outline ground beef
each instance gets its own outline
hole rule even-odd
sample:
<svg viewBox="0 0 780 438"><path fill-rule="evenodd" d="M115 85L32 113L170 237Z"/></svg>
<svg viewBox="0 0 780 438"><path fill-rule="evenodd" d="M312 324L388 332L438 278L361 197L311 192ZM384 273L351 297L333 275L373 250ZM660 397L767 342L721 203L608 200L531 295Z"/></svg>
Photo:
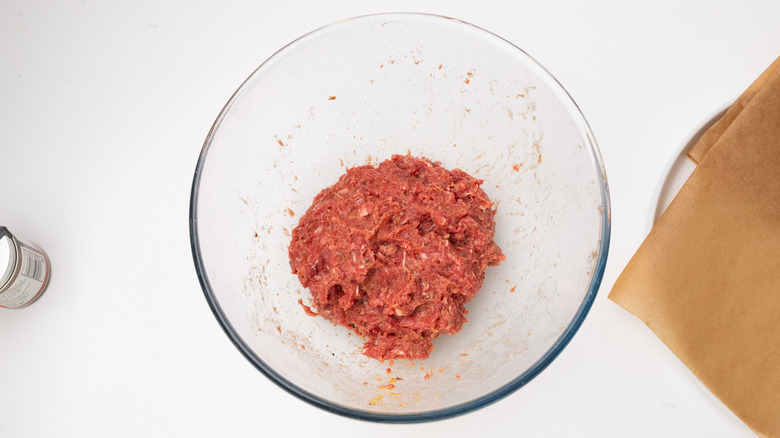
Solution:
<svg viewBox="0 0 780 438"><path fill-rule="evenodd" d="M426 359L434 348L431 341L441 334L458 332L466 320L465 303L472 299L483 283L485 269L500 263L505 257L493 239L495 226L493 204L480 186L482 182L459 170L447 171L440 163L407 155L395 155L375 167L368 165L349 169L335 184L321 191L293 231L289 254L292 271L312 294L313 309L301 303L308 314L321 316L336 324L347 327L366 339L362 353L378 360L402 358Z"/></svg>

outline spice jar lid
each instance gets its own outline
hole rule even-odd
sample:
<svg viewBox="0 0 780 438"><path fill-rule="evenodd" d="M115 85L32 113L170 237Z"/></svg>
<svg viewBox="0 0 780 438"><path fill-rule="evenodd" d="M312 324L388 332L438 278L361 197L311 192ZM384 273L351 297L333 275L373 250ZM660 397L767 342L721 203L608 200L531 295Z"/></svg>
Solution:
<svg viewBox="0 0 780 438"><path fill-rule="evenodd" d="M10 237L6 235L4 227L0 227L0 288L4 287L12 274L16 259L15 255L13 251L14 248Z"/></svg>

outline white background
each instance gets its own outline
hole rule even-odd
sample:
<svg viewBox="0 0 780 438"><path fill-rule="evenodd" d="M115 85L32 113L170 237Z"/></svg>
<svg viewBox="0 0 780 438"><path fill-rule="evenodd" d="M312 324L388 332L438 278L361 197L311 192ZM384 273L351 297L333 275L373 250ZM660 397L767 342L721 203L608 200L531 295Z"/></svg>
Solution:
<svg viewBox="0 0 780 438"><path fill-rule="evenodd" d="M780 1L730 1L428 1L274 1L188 1L0 0L0 222L13 232L40 244L52 259L53 273L47 292L32 307L14 311L0 309L0 437L87 436L342 436L640 436L751 436L750 430L721 405L640 321L607 299L609 289L647 232L652 197L665 168L688 133L704 117L748 86L780 53ZM590 314L571 343L548 369L518 392L479 411L445 421L412 425L375 424L343 418L314 408L279 389L243 358L223 333L203 297L192 262L188 230L189 191L200 148L215 117L236 88L263 60L296 37L334 20L383 11L418 11L457 17L497 33L530 53L556 76L581 107L598 140L608 174L612 198L612 243L602 287Z"/></svg>

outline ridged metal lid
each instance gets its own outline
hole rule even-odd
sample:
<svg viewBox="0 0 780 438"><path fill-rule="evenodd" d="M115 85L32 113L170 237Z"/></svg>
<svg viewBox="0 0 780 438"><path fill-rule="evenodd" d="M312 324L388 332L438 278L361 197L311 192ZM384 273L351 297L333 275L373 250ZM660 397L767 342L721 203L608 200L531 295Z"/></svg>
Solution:
<svg viewBox="0 0 780 438"><path fill-rule="evenodd" d="M0 288L4 287L12 275L16 260L15 251L15 246L11 240L10 233L8 233L5 227L0 227Z"/></svg>

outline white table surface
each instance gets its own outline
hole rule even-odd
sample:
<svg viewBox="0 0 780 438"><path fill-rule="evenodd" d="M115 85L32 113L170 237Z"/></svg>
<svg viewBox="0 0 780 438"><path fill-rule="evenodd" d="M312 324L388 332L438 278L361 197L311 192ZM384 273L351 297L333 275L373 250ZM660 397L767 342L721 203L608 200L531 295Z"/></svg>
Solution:
<svg viewBox="0 0 780 438"><path fill-rule="evenodd" d="M37 303L23 310L0 310L0 437L213 436L484 436L648 436L752 436L751 431L721 405L640 321L607 299L608 291L647 233L651 199L663 172L684 137L705 116L748 86L780 53L780 3L774 0L628 1L358 1L188 1L0 0L0 224L44 247L53 262L53 275L47 291ZM376 424L348 419L319 410L290 395L259 373L232 345L212 315L199 286L189 244L188 205L193 172L203 141L214 119L234 90L268 56L301 34L342 18L384 11L418 11L453 16L495 32L529 52L558 78L582 109L598 140L609 178L612 203L612 233L610 253L600 293L578 334L553 364L521 390L481 410L448 420L416 425Z"/></svg>

